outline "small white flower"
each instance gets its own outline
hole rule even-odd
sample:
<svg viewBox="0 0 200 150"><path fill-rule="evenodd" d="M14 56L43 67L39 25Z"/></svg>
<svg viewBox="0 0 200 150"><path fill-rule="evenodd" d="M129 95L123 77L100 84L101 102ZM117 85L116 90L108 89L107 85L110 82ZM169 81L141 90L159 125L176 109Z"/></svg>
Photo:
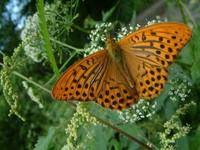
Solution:
<svg viewBox="0 0 200 150"><path fill-rule="evenodd" d="M169 97L172 101L178 101L176 100L185 101L188 96L191 92L191 82L190 82L185 79L182 80L178 78L174 80L170 80L170 82L169 82L172 86L169 91L168 93Z"/></svg>

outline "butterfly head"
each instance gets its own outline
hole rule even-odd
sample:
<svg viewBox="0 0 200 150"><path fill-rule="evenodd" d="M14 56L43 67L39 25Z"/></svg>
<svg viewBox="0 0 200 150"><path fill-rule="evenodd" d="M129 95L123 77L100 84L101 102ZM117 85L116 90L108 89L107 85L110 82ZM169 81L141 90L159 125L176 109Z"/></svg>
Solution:
<svg viewBox="0 0 200 150"><path fill-rule="evenodd" d="M108 53L111 57L112 58L116 61L119 61L121 58L120 51L120 47L119 46L111 35L109 35L107 36L106 45L106 49L108 52Z"/></svg>

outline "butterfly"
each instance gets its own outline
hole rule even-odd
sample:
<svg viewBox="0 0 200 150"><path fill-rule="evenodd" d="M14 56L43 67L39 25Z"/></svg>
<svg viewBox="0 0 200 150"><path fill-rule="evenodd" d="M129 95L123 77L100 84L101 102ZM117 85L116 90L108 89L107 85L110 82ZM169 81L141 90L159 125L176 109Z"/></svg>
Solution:
<svg viewBox="0 0 200 150"><path fill-rule="evenodd" d="M149 100L159 95L167 81L168 67L172 64L182 48L183 48L192 36L192 30L186 25L178 23L158 23L141 28L136 31L129 34L121 40L117 41L110 37L107 40L105 49L96 52L84 58L67 69L54 86L52 90L52 95L55 99L68 101L69 100L75 100L83 102L88 101L93 101L107 108L121 110L129 107L137 102L141 98Z"/></svg>

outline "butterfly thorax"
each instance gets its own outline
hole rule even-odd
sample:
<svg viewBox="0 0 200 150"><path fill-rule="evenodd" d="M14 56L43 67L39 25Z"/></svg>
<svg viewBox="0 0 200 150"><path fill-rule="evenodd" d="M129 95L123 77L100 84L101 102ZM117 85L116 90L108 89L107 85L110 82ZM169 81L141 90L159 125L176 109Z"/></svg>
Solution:
<svg viewBox="0 0 200 150"><path fill-rule="evenodd" d="M106 50L107 50L109 55L113 60L117 62L121 61L121 55L122 57L121 52L119 45L115 42L115 40L113 38L109 37L106 42Z"/></svg>

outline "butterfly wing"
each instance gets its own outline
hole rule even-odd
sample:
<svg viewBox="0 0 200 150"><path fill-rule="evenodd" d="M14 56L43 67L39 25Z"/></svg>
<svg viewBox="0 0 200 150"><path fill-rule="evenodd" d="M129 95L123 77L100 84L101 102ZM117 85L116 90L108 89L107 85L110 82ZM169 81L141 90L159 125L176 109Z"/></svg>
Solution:
<svg viewBox="0 0 200 150"><path fill-rule="evenodd" d="M95 100L95 99L98 95L99 91L101 90L102 84L101 80L105 77L107 70L108 59L106 50L100 50L100 51L88 56L79 62L71 66L61 77L57 82L53 88L52 92L52 96L56 99L61 100L70 100L74 99L75 100L84 101Z"/></svg>
<svg viewBox="0 0 200 150"><path fill-rule="evenodd" d="M127 84L121 68L111 59L106 50L102 50L85 58L81 61L71 66L61 77L57 82L53 88L52 92L52 96L56 99L61 100L68 100L89 101L93 100L98 103L104 107L114 109L119 109L119 110L130 107L134 103L137 101L138 97L136 92L135 87L131 87Z"/></svg>
<svg viewBox="0 0 200 150"><path fill-rule="evenodd" d="M96 102L100 104L104 107L112 109L116 109L121 110L129 107L133 104L137 102L139 97L135 87L135 84L130 85L126 77L126 75L124 71L122 66L118 64L111 59L110 60L108 67L108 71L106 77L103 81L103 85Z"/></svg>
<svg viewBox="0 0 200 150"><path fill-rule="evenodd" d="M177 56L180 51L180 49L184 47L191 37L192 33L191 29L187 26L182 24L174 23L161 23L152 25L142 28L135 32L130 34L126 37L121 40L118 43L123 52L125 62L129 70L131 75L136 81L136 86L140 97L147 99L152 98L160 93L161 89L163 88L166 81L167 81L168 67L174 60Z"/></svg>

